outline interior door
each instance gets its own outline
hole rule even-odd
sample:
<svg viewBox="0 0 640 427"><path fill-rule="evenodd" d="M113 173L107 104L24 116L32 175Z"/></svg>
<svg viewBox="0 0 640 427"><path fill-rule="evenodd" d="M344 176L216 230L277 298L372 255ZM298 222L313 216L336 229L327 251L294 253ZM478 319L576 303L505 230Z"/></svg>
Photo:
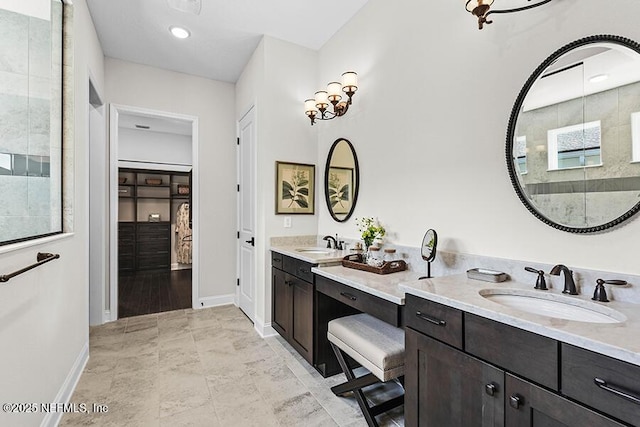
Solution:
<svg viewBox="0 0 640 427"><path fill-rule="evenodd" d="M255 191L256 149L255 114L253 106L240 121L239 126L238 154L239 152L238 173L239 224L238 228L239 232L238 257L239 267L238 298L239 308L254 322L255 306Z"/></svg>

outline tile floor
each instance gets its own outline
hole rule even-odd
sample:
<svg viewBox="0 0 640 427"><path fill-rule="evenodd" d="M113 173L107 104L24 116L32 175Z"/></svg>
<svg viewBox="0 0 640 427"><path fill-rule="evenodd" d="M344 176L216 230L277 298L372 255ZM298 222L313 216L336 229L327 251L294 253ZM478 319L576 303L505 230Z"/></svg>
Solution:
<svg viewBox="0 0 640 427"><path fill-rule="evenodd" d="M255 331L251 323L238 308L233 305L199 310L188 309L128 318L90 329L90 358L70 402L87 404L90 414L65 414L60 426L96 425L101 426L323 426L367 426L354 399L335 397L328 388L345 380L343 374L324 379L279 336L262 339ZM378 417L381 426L404 426L403 406ZM373 385L375 395L387 398L398 393L398 384ZM108 405L108 413L91 413L93 403Z"/></svg>

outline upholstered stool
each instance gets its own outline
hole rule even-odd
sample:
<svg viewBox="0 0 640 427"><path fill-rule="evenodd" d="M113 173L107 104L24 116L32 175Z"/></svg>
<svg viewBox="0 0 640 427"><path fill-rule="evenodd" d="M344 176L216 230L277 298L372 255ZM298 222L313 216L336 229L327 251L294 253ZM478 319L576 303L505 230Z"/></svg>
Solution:
<svg viewBox="0 0 640 427"><path fill-rule="evenodd" d="M349 392L353 392L358 403L369 426L378 426L374 417L404 403L404 394L372 407L368 403L361 388L380 382L385 382L397 378L402 382L404 373L404 330L391 325L370 315L362 313L336 319L329 322L328 327L328 338L335 353L339 363L347 379L345 383L332 387L334 394L341 396ZM346 353L371 373L356 378L344 357Z"/></svg>

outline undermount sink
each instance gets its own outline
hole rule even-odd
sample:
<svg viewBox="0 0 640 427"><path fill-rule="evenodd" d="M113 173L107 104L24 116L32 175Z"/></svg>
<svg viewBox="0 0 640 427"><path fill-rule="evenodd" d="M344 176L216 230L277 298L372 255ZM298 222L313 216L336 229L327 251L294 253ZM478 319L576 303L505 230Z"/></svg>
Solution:
<svg viewBox="0 0 640 427"><path fill-rule="evenodd" d="M331 254L335 251L334 250L329 248L313 247L310 247L306 248L300 248L296 249L296 252L304 253L309 254L315 254L326 255Z"/></svg>
<svg viewBox="0 0 640 427"><path fill-rule="evenodd" d="M515 289L482 289L478 293L487 300L518 310L544 316L575 321L594 323L619 323L626 320L626 316L617 311L601 305L580 299L540 291Z"/></svg>

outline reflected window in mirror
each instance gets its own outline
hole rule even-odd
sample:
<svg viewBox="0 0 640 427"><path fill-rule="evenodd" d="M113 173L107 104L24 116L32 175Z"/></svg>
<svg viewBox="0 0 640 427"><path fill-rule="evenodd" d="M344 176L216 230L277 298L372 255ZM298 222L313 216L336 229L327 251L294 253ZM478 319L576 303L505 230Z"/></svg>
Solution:
<svg viewBox="0 0 640 427"><path fill-rule="evenodd" d="M594 121L594 122L579 124L556 129L548 130L548 170L557 170L584 167L602 166L601 155L601 121Z"/></svg>
<svg viewBox="0 0 640 427"><path fill-rule="evenodd" d="M520 92L513 107L507 132L507 165L512 183L518 196L527 209L542 221L558 229L578 233L598 232L622 223L640 211L640 73L640 43L616 36L603 35L589 37L572 42L553 53L531 75Z"/></svg>
<svg viewBox="0 0 640 427"><path fill-rule="evenodd" d="M326 162L324 182L325 198L328 209L333 219L339 222L344 222L351 216L355 207L357 200L359 188L359 168L357 156L354 148L350 141L340 138L334 142L330 149Z"/></svg>
<svg viewBox="0 0 640 427"><path fill-rule="evenodd" d="M63 5L60 0L39 0L27 2L5 2L0 8L0 22L5 30L0 48L0 73L2 77L0 84L0 195L0 245L29 240L62 232L62 95Z"/></svg>
<svg viewBox="0 0 640 427"><path fill-rule="evenodd" d="M516 160L518 172L521 174L527 174L527 153L526 136L520 136L515 139L514 154Z"/></svg>
<svg viewBox="0 0 640 427"><path fill-rule="evenodd" d="M632 138L632 162L640 162L640 112L635 112L631 114Z"/></svg>

